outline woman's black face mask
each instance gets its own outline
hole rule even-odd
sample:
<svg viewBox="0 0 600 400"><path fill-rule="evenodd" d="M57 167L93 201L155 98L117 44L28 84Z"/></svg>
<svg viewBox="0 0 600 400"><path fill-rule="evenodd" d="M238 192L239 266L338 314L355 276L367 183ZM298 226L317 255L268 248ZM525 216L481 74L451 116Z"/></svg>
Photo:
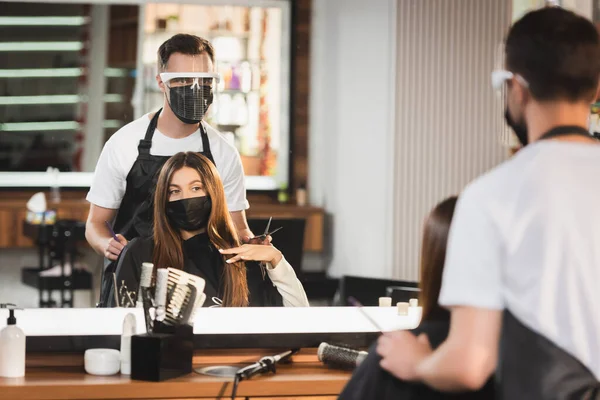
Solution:
<svg viewBox="0 0 600 400"><path fill-rule="evenodd" d="M212 203L209 196L204 196L200 197L197 197L168 202L166 208L166 214L170 223L174 228L187 231L195 231L203 229L207 227L212 208Z"/></svg>

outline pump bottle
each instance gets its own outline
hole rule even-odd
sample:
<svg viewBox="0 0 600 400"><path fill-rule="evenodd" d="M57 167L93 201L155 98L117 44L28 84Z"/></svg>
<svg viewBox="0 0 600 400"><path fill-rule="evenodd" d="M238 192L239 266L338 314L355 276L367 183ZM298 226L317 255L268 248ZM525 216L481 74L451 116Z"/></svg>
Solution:
<svg viewBox="0 0 600 400"><path fill-rule="evenodd" d="M0 377L13 378L23 377L25 374L25 355L26 341L24 332L16 325L16 319L14 315L15 308L10 308L6 327L0 331Z"/></svg>

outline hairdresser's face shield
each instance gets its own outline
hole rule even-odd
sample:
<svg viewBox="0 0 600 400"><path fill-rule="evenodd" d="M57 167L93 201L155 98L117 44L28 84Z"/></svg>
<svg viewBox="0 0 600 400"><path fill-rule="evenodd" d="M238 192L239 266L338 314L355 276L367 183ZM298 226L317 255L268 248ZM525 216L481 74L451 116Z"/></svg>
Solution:
<svg viewBox="0 0 600 400"><path fill-rule="evenodd" d="M220 79L218 74L214 73L200 72L164 72L159 75L165 87L165 93L169 105L174 114L184 123L192 124L196 124L205 118L211 105L215 100L218 84Z"/></svg>
<svg viewBox="0 0 600 400"><path fill-rule="evenodd" d="M505 68L505 47L503 43L498 48L495 61L495 68L491 74L491 81L492 87L495 93L495 108L497 108L498 115L505 115L509 107L509 99L510 95L508 90L515 82L520 85L526 90L529 86L528 82L520 75L513 73ZM520 143L512 131L505 130L501 140L502 144L512 148L519 147ZM514 108L510 107L511 111Z"/></svg>

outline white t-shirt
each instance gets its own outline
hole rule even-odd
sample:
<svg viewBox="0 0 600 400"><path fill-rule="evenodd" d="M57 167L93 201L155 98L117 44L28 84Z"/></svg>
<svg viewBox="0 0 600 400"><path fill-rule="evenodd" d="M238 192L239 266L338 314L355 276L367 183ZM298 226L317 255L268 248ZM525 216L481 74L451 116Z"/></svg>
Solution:
<svg viewBox="0 0 600 400"><path fill-rule="evenodd" d="M112 209L119 208L126 189L126 179L138 155L138 142L143 139L150 122L150 116L147 114L138 119L131 122L120 129L107 141L98 160L92 184L86 198L89 202L101 207ZM239 154L236 148L229 144L221 134L209 125L203 122L209 141L211 152L223 183L229 211L241 211L249 207L246 197L245 181L243 168ZM203 151L202 138L199 130L184 138L177 139L166 136L156 129L152 139L151 155L162 156L170 156L183 151Z"/></svg>
<svg viewBox="0 0 600 400"><path fill-rule="evenodd" d="M444 306L469 306L498 310L507 309L528 328L545 337L583 363L596 377L600 376L600 146L570 142L543 141L533 143L520 151L511 159L469 185L460 196L451 226L439 303Z"/></svg>

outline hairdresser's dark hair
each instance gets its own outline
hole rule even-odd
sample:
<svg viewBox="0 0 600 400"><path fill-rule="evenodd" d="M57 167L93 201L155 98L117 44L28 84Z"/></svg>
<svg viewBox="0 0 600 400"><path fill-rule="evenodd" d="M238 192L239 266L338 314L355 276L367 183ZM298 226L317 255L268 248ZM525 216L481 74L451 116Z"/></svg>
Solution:
<svg viewBox="0 0 600 400"><path fill-rule="evenodd" d="M591 21L570 11L557 7L547 7L527 13L511 27L506 40L506 65L509 70L522 76L529 84L529 89L533 97L539 101L564 100L572 102L587 100L593 101L597 90L600 73L600 43L598 31Z"/></svg>
<svg viewBox="0 0 600 400"><path fill-rule="evenodd" d="M165 71L170 57L174 53L179 53L187 55L199 55L203 53L207 54L213 63L215 62L215 53L214 48L211 43L207 40L197 36L188 34L176 34L162 44L159 48L157 53L158 57L158 67L159 71Z"/></svg>

